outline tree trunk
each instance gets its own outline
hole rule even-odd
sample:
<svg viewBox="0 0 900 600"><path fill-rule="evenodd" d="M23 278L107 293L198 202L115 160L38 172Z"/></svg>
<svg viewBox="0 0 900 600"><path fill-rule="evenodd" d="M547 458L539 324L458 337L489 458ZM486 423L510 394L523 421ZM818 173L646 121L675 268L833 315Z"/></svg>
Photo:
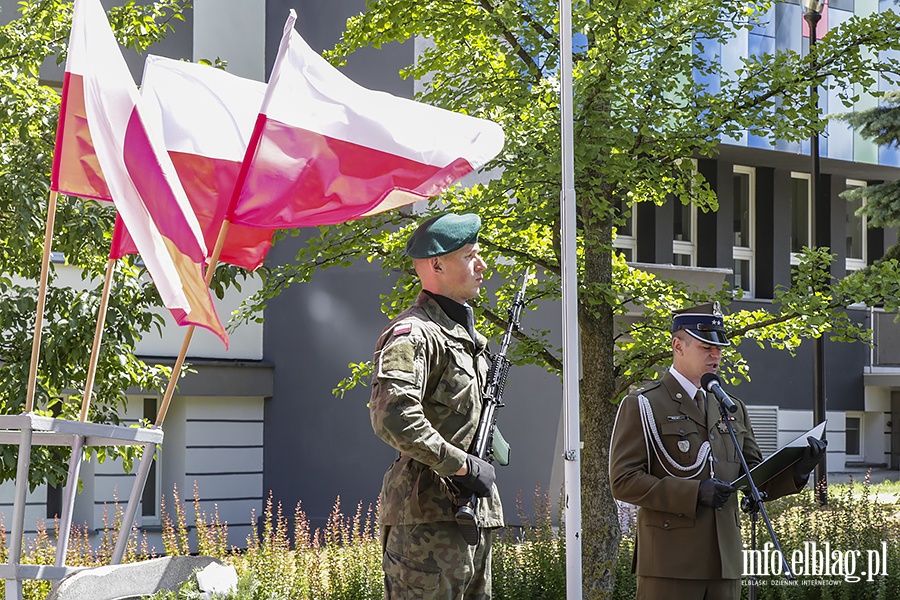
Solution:
<svg viewBox="0 0 900 600"><path fill-rule="evenodd" d="M615 386L614 359L614 323L612 307L603 304L580 311L582 372L580 392L581 410L581 432L583 444L581 472L583 540L582 545L584 599L607 599L612 597L621 531L617 507L610 491L609 470L609 447L612 430L618 406L612 403ZM602 225L589 230L591 220L585 215L585 247L595 250L586 252L584 282L586 286L612 286L612 261L610 250L612 228L608 218L601 218Z"/></svg>

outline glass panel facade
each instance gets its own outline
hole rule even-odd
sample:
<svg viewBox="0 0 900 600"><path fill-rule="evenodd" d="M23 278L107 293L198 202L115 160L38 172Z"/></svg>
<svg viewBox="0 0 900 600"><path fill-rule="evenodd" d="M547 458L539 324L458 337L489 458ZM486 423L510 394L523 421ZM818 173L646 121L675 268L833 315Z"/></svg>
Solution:
<svg viewBox="0 0 900 600"><path fill-rule="evenodd" d="M860 456L860 431L861 419L858 417L854 417L846 416L845 423L846 444L845 451L847 455L856 456Z"/></svg>

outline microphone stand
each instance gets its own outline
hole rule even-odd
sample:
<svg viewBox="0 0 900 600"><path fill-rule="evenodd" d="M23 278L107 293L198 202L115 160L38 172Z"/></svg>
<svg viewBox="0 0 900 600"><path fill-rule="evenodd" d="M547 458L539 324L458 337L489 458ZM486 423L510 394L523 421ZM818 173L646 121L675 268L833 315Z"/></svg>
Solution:
<svg viewBox="0 0 900 600"><path fill-rule="evenodd" d="M751 550L755 552L757 548L757 527L759 510L749 496L745 495L741 503L741 509L750 514L751 530ZM748 600L757 600L757 583L758 579L756 573L750 575L750 581L748 593ZM761 497L766 494L761 493Z"/></svg>
<svg viewBox="0 0 900 600"><path fill-rule="evenodd" d="M725 423L740 460L743 471L747 476L751 492L750 496L763 517L764 522L775 547L779 554L784 572L788 580L793 581L795 578L787 562L764 505L764 501L752 477L743 452L739 444L729 417L729 413L724 403L717 398L720 415ZM756 580L754 576L751 580L751 600L755 600L756 592ZM753 543L755 552L755 524L754 522Z"/></svg>

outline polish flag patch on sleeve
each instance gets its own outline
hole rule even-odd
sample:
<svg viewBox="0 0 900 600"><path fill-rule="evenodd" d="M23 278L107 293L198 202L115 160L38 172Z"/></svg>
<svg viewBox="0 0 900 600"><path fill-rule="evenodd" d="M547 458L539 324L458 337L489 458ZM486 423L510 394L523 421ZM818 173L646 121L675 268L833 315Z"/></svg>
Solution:
<svg viewBox="0 0 900 600"><path fill-rule="evenodd" d="M411 324L407 323L396 326L393 331L392 336L395 337L406 334L410 333L411 329Z"/></svg>

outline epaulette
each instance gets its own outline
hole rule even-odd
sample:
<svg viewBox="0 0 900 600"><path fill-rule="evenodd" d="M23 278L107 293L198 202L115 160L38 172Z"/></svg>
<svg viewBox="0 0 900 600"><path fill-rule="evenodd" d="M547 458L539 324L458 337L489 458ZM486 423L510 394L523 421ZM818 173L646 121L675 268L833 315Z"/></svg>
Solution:
<svg viewBox="0 0 900 600"><path fill-rule="evenodd" d="M631 392L634 395L639 395L656 388L662 385L662 379L651 381L645 383L640 387Z"/></svg>

